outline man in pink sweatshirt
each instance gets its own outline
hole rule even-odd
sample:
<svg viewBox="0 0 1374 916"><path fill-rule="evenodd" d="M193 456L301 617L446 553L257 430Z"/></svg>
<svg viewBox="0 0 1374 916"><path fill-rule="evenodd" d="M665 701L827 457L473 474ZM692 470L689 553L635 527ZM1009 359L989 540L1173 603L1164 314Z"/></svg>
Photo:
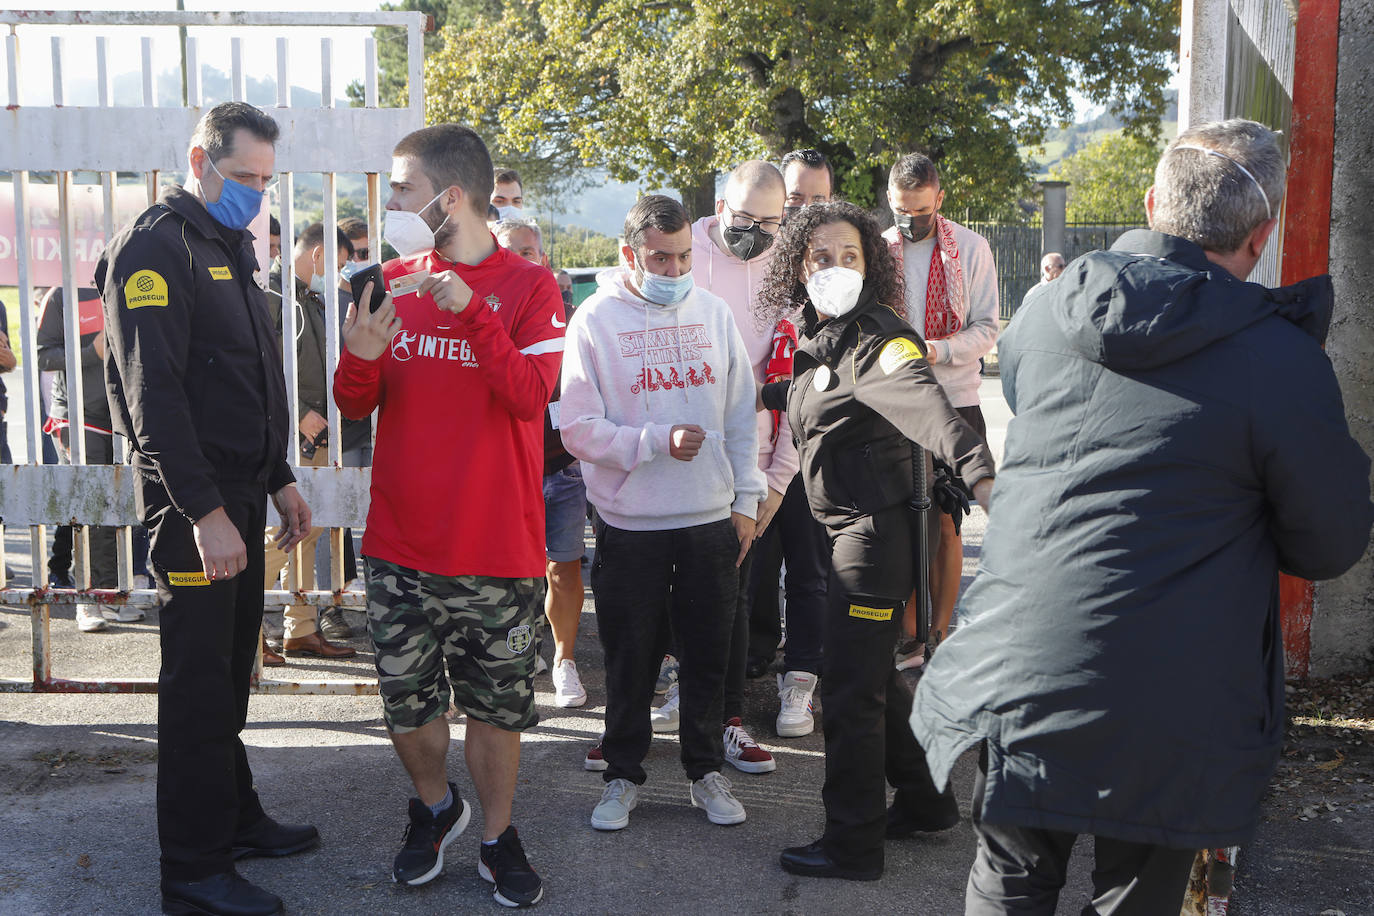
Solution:
<svg viewBox="0 0 1374 916"><path fill-rule="evenodd" d="M716 215L697 220L692 227L693 270L696 284L727 301L750 358L756 383L764 383L768 361L773 352L774 327L761 327L754 316L753 303L773 254L772 246L784 214L786 188L781 173L770 163L754 160L739 165L727 181L722 198L716 204ZM743 599L738 606L732 635L724 705L726 760L745 773L767 773L777 767L771 755L754 741L743 725L743 694L748 647L748 608ZM764 410L756 416L759 444L758 465L767 478L768 492L759 509L755 535L761 537L776 513L798 468L798 459L786 418ZM741 568L741 583L748 586L750 557ZM747 587L741 587L740 596L747 596Z"/></svg>

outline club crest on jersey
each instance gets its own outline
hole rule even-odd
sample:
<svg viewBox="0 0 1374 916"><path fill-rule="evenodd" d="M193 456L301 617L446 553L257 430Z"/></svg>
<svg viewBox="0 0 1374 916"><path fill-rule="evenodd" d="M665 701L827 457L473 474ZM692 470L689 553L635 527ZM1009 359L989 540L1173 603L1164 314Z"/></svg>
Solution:
<svg viewBox="0 0 1374 916"><path fill-rule="evenodd" d="M498 312L500 309L502 304L499 298L494 293L486 297L484 301L489 307L493 313Z"/></svg>
<svg viewBox="0 0 1374 916"><path fill-rule="evenodd" d="M506 638L506 645L510 652L517 655L525 652L533 643L532 631L530 625L521 625L511 629Z"/></svg>
<svg viewBox="0 0 1374 916"><path fill-rule="evenodd" d="M401 330L394 337L391 345L392 357L401 363L407 361L415 355L415 347L418 337L417 333Z"/></svg>

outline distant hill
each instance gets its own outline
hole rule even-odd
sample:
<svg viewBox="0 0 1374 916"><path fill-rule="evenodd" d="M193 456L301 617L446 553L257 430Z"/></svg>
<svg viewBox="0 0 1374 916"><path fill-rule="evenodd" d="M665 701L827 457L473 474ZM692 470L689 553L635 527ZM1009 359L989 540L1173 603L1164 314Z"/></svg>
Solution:
<svg viewBox="0 0 1374 916"><path fill-rule="evenodd" d="M1047 177L1051 169L1063 159L1124 126L1124 122L1109 112L1104 111L1095 116L1062 128L1053 128L1047 132L1043 145L1039 147L1024 146L1020 148L1021 155L1031 162L1037 177ZM1161 124L1162 137L1166 140L1170 140L1177 135L1177 93L1170 91L1166 97L1166 107Z"/></svg>

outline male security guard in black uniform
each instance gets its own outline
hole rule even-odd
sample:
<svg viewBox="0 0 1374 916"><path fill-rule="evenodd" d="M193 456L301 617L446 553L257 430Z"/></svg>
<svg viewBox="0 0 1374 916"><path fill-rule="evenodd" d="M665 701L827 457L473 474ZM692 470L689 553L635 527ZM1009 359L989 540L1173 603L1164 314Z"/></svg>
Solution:
<svg viewBox="0 0 1374 916"><path fill-rule="evenodd" d="M310 528L310 511L297 491L285 454L290 419L278 348L263 293L251 279L257 266L246 227L259 210L263 191L273 171L278 127L267 115L244 103L223 103L204 114L193 135L188 157L191 174L184 189L172 189L113 239L97 267L96 280L103 293L107 342L106 377L114 428L134 445L138 508L151 533L151 561L163 605L160 631L158 820L161 849L162 903L164 913L273 914L282 901L237 875L232 861L247 855L286 855L317 844L315 827L277 824L259 804L240 734L244 724L263 607L263 550L245 548L260 543L269 493L281 516L284 548L297 544Z"/></svg>

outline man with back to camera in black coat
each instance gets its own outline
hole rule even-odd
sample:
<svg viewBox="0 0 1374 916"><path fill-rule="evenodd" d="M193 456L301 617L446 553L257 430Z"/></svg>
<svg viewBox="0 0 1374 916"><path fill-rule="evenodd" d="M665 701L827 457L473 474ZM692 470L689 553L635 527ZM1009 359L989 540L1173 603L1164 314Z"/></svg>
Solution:
<svg viewBox="0 0 1374 916"><path fill-rule="evenodd" d="M1095 836L1094 899L1084 914L1177 913L1196 849L1239 845L1253 836L1261 802L1282 746L1284 689L1277 572L1324 580L1341 574L1361 558L1370 534L1369 460L1349 433L1337 380L1321 347L1332 315L1332 283L1325 275L1275 290L1246 282L1276 225L1285 190L1284 161L1273 132L1252 121L1231 120L1190 128L1164 152L1145 202L1151 230L1128 231L1112 247L1074 260L1056 281L1033 292L999 341L1004 393L1016 416L1010 424L979 570L963 601L962 626L935 656L917 691L911 723L939 786L965 748L984 743L972 809L979 841L966 892L967 914L1053 913L1076 834Z"/></svg>

